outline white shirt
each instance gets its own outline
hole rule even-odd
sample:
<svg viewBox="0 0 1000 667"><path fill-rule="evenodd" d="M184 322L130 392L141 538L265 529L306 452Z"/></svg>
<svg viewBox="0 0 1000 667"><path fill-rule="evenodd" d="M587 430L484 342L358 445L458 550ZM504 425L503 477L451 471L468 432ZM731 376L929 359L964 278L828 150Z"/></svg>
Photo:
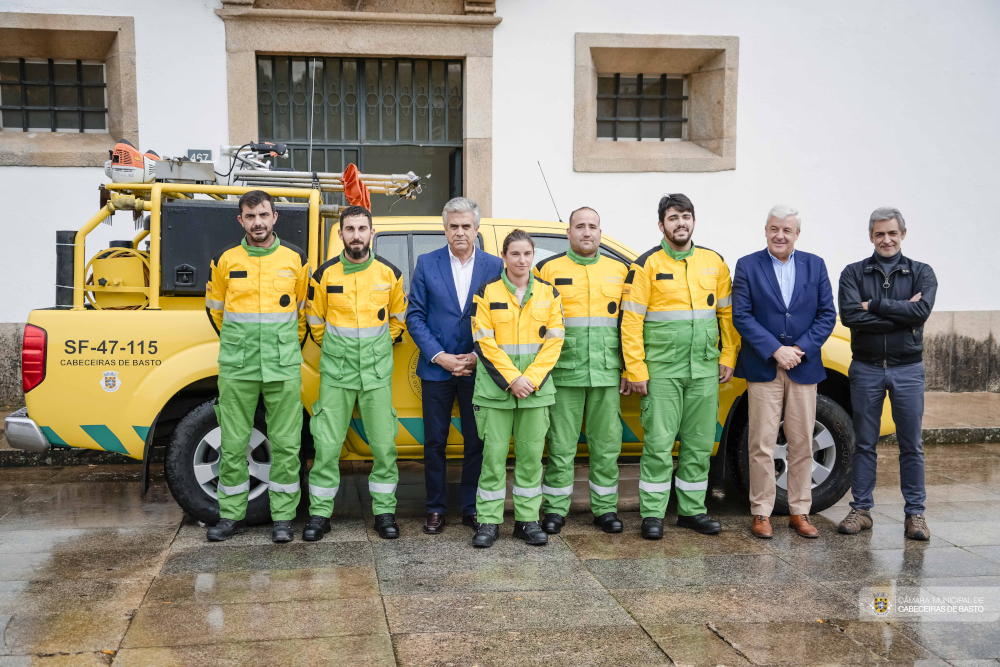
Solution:
<svg viewBox="0 0 1000 667"><path fill-rule="evenodd" d="M475 258L475 248L467 261L463 264L459 258L454 255L449 244L448 251L453 278L460 308L464 310L471 285L474 268Z"/></svg>
<svg viewBox="0 0 1000 667"><path fill-rule="evenodd" d="M453 278L460 308L464 310L468 297L473 275L476 251L473 248L473 253L464 264L453 253L449 244L448 251ZM439 352L430 360L433 364L435 359L444 352Z"/></svg>

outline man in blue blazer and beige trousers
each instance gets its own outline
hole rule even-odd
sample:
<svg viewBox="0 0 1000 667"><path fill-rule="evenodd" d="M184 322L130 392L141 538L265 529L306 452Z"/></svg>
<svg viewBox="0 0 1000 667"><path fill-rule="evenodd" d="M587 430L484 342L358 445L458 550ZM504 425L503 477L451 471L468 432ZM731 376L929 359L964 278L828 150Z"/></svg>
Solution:
<svg viewBox="0 0 1000 667"><path fill-rule="evenodd" d="M464 458L461 479L461 501L464 524L476 529L476 491L482 466L483 442L478 436L472 401L477 361L473 348L470 314L474 296L482 284L498 277L503 267L502 260L475 248L481 214L478 205L469 199L459 197L451 200L444 206L443 217L447 246L419 257L413 276L406 319L408 331L420 350L416 372L421 381L424 430L424 455L427 517L424 527L425 534L440 534L444 528L447 505L446 448L454 403L458 400L464 448Z"/></svg>
<svg viewBox="0 0 1000 667"><path fill-rule="evenodd" d="M798 211L790 207L780 205L772 208L765 223L766 249L743 257L737 262L733 283L733 322L743 341L736 364L735 376L747 379L749 403L749 446L751 529L755 537L772 538L770 519L776 496L774 453L779 428L784 410L784 433L787 440L787 484L790 524L802 537L817 538L817 531L810 521L812 477L812 446L815 421L817 384L826 377L821 356L821 347L833 331L837 317L825 262L820 257L794 249L801 227Z"/></svg>

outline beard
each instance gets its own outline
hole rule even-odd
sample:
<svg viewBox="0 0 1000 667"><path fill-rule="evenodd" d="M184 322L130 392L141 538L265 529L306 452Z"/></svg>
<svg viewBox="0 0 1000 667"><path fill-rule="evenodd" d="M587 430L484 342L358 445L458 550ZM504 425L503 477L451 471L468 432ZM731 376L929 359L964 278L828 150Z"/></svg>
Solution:
<svg viewBox="0 0 1000 667"><path fill-rule="evenodd" d="M345 246L345 254L351 259L356 261L364 259L369 254L370 246L363 246L359 247L355 246Z"/></svg>
<svg viewBox="0 0 1000 667"><path fill-rule="evenodd" d="M665 230L665 235L669 241L675 245L681 246L691 240L691 234L689 229L678 230L676 229L672 232Z"/></svg>

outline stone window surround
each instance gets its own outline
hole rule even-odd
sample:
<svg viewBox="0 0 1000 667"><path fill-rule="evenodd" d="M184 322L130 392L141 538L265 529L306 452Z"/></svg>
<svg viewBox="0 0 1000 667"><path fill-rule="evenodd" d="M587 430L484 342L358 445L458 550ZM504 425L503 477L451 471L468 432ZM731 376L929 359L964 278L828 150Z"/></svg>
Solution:
<svg viewBox="0 0 1000 667"><path fill-rule="evenodd" d="M257 54L296 55L320 55L330 57L398 57L457 58L464 60L463 169L463 194L478 203L484 217L492 216L492 82L493 30L502 19L487 13L459 15L272 9L256 9L243 0L223 0L223 7L215 11L225 23L226 35L229 133L230 143L236 145L257 139L256 58Z"/></svg>
<svg viewBox="0 0 1000 667"><path fill-rule="evenodd" d="M736 111L739 45L739 38L734 36L660 35L596 33L576 33L575 46L574 127L574 172L711 172L735 169L736 143ZM687 74L689 97L686 141L598 141L597 136L597 74L636 73Z"/></svg>
<svg viewBox="0 0 1000 667"><path fill-rule="evenodd" d="M0 12L0 57L44 58L101 61L105 63L108 110L108 133L42 132L0 131L0 166L75 166L102 167L118 139L126 139L138 146L137 90L136 85L134 22L133 17Z"/></svg>

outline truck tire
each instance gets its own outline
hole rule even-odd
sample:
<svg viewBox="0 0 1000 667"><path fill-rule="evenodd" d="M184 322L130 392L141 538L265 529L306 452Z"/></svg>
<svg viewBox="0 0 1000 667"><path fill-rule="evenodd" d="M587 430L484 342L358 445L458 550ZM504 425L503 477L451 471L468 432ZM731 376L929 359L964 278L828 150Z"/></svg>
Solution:
<svg viewBox="0 0 1000 667"><path fill-rule="evenodd" d="M214 401L208 401L191 410L177 425L165 457L165 474L169 489L177 502L189 515L209 525L215 525L220 517L216 489L218 482L219 450L221 443L221 432L214 409ZM258 408L255 415L254 426L247 454L251 473L249 498L246 517L250 525L270 522L269 501L266 484L271 462L270 445L266 437L266 427L263 410Z"/></svg>
<svg viewBox="0 0 1000 667"><path fill-rule="evenodd" d="M816 423L813 444L813 480L811 513L818 513L830 507L840 500L851 486L851 463L855 445L852 419L842 407L829 397L817 394ZM748 454L749 424L748 419L743 419L730 435L730 440L727 447L727 467L730 478L736 488L744 497L749 498L749 458ZM787 446L783 430L779 430L778 445L775 449L776 496L773 514L788 515L789 509L785 480Z"/></svg>

